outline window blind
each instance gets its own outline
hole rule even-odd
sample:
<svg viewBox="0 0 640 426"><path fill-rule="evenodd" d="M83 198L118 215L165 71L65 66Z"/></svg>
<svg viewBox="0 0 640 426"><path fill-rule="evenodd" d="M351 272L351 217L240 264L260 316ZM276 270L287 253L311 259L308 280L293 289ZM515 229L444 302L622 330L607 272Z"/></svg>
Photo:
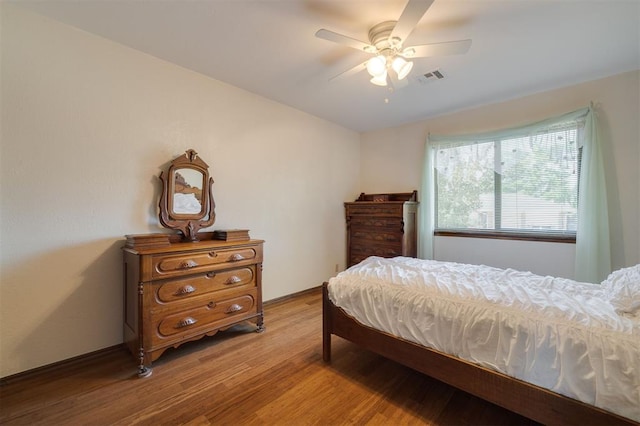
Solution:
<svg viewBox="0 0 640 426"><path fill-rule="evenodd" d="M552 123L532 131L524 128L520 134L512 132L493 139L457 141L434 145L435 217L435 230L491 230L505 232L548 234L575 234L577 227L578 186L580 167L579 145L584 121L574 120L568 122Z"/></svg>

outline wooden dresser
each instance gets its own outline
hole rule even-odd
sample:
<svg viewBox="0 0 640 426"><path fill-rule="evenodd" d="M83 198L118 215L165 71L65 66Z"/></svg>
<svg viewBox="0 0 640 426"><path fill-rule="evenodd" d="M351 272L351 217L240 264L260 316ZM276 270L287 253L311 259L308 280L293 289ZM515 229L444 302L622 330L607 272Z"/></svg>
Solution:
<svg viewBox="0 0 640 426"><path fill-rule="evenodd" d="M185 342L212 335L244 320L254 320L258 331L264 331L261 284L263 253L263 240L236 241L232 242L207 239L195 242L157 241L148 242L145 236L127 236L127 244L124 249L125 304L124 321L124 341L139 363L139 376L143 377L151 374L151 365L168 347L176 347Z"/></svg>
<svg viewBox="0 0 640 426"><path fill-rule="evenodd" d="M368 194L362 193L355 202L345 202L345 209L347 228L347 267L354 265L370 256L390 257L401 256L417 257L417 234L416 219L418 203L417 198L417 190L410 193Z"/></svg>

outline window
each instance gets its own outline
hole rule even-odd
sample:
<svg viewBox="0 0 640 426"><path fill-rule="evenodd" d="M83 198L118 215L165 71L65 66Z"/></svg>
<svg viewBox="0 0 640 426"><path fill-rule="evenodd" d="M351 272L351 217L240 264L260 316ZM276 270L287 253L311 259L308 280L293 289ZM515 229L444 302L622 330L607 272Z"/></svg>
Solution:
<svg viewBox="0 0 640 426"><path fill-rule="evenodd" d="M544 241L575 242L575 279L586 282L600 283L611 271L611 242L609 224L608 202L602 142L595 110L592 106L519 127L472 135L429 135L425 145L424 170L421 182L421 204L418 212L419 254L421 258L434 259L435 236L447 235Z"/></svg>
<svg viewBox="0 0 640 426"><path fill-rule="evenodd" d="M580 170L580 144L578 140L582 133L583 122L574 121L549 125L532 133L510 131L497 138L436 144L433 148L435 211L435 230L437 235L472 233L476 236L513 237L575 241L577 225L578 181Z"/></svg>

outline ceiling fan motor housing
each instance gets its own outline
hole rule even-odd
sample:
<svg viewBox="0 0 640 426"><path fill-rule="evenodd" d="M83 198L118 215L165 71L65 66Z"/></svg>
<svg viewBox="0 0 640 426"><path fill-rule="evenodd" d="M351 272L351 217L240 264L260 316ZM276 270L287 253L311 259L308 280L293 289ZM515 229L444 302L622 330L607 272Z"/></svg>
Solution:
<svg viewBox="0 0 640 426"><path fill-rule="evenodd" d="M386 49L389 49L393 47L400 47L398 46L392 46L390 42L389 37L397 23L397 21L386 21L376 25L370 29L369 34L369 40L372 45L375 46L378 51L381 52Z"/></svg>

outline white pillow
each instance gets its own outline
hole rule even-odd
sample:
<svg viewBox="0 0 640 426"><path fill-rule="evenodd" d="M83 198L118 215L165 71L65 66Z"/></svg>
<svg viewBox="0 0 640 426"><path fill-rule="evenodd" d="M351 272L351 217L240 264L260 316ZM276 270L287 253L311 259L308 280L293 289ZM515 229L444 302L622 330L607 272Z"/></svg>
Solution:
<svg viewBox="0 0 640 426"><path fill-rule="evenodd" d="M601 284L610 303L618 313L633 313L637 310L640 310L640 264L634 266L617 270L611 273Z"/></svg>

